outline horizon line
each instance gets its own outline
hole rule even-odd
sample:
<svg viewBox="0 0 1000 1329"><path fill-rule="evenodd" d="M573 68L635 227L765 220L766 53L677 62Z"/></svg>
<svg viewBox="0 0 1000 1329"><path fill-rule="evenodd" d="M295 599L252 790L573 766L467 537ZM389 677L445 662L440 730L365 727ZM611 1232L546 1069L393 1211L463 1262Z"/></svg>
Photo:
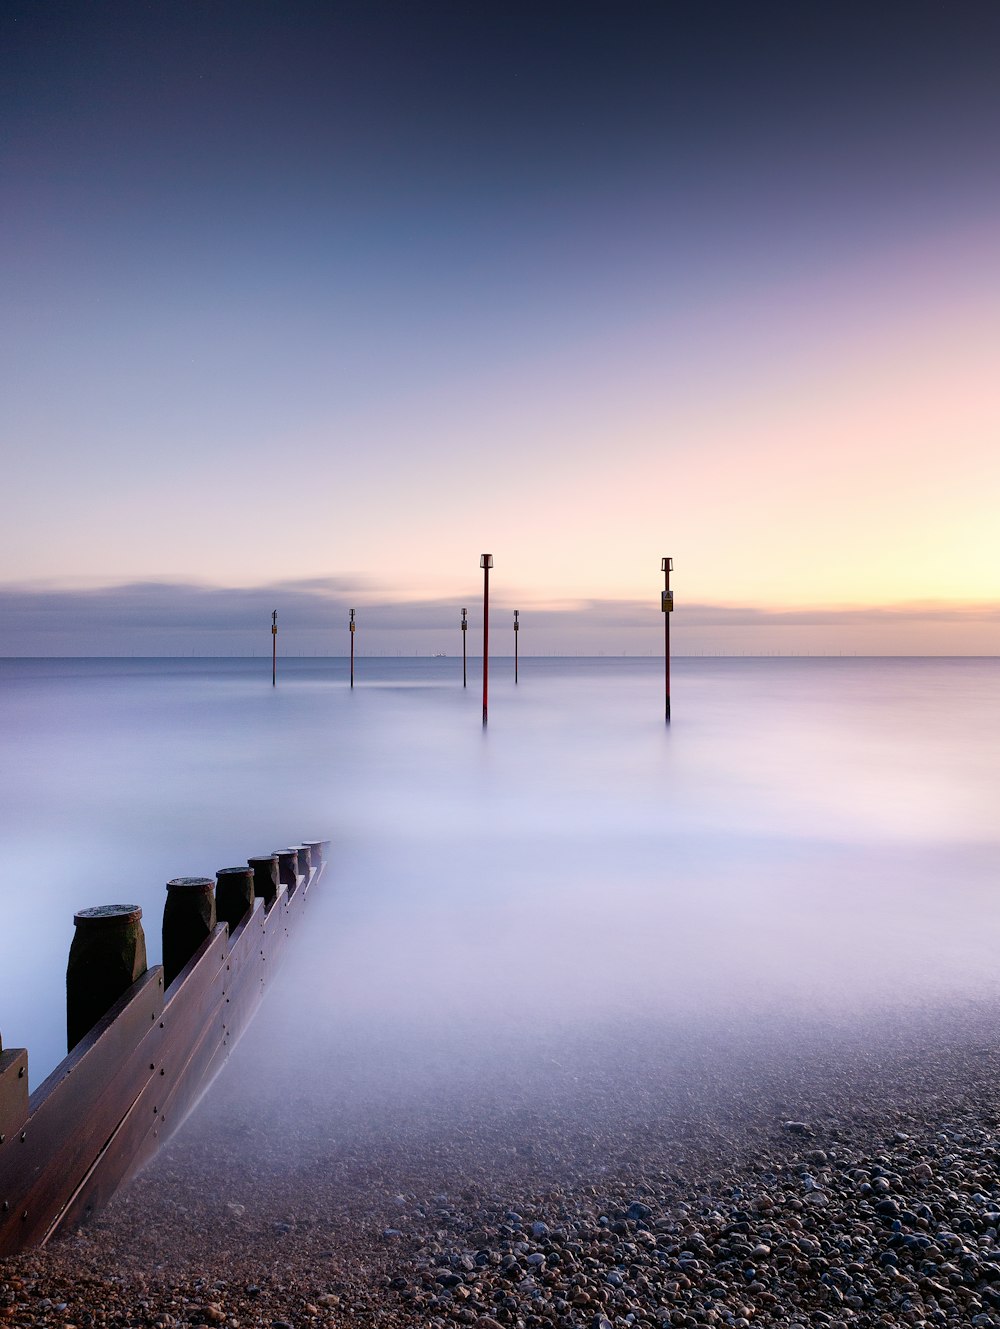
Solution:
<svg viewBox="0 0 1000 1329"><path fill-rule="evenodd" d="M826 660L848 659L865 660L1000 660L1000 653L897 653L754 651L707 651L703 652L671 652L671 660L694 659L808 659ZM270 652L245 654L213 653L204 654L172 653L154 655L142 655L132 652L77 654L18 655L0 652L0 660L21 661L64 660L111 660L132 659L140 661L165 660L271 660ZM663 661L663 653L650 652L583 653L559 652L529 653L521 651L519 659L569 659L619 661L624 659ZM428 653L411 655L398 652L355 652L355 659L462 660L461 654ZM350 654L331 655L316 653L277 656L278 660L335 660L349 662ZM491 653L488 659L514 661L514 654ZM468 661L482 660L482 655L469 653Z"/></svg>

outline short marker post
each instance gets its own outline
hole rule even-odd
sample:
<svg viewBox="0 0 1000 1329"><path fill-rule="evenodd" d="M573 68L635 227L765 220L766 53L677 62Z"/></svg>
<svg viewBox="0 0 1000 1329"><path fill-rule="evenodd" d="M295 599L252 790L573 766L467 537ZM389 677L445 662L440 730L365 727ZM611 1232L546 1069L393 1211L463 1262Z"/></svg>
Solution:
<svg viewBox="0 0 1000 1329"><path fill-rule="evenodd" d="M354 665L355 621L355 611L352 607L350 611L350 686L352 690L354 686Z"/></svg>
<svg viewBox="0 0 1000 1329"><path fill-rule="evenodd" d="M663 557L661 561L661 569L664 573L665 581L661 599L661 609L664 615L665 639L665 720L669 725L671 718L670 681L670 614L674 611L673 594L670 588L669 579L673 566L672 557Z"/></svg>
<svg viewBox="0 0 1000 1329"><path fill-rule="evenodd" d="M296 848L290 848L274 851L278 862L278 876L279 886L285 886L289 897L293 894L297 887L298 873L298 852Z"/></svg>
<svg viewBox="0 0 1000 1329"><path fill-rule="evenodd" d="M489 571L493 565L493 555L483 553L481 557L481 566L484 571L484 609L483 632L483 725L486 726L488 721L488 665L489 661L488 650L489 616Z"/></svg>
<svg viewBox="0 0 1000 1329"><path fill-rule="evenodd" d="M467 609L463 607L461 611L462 617L461 621L462 643L463 673L463 688L467 687Z"/></svg>
<svg viewBox="0 0 1000 1329"><path fill-rule="evenodd" d="M248 865L253 873L253 894L262 898L266 909L270 909L276 897L279 883L279 867L277 853L248 858Z"/></svg>
<svg viewBox="0 0 1000 1329"><path fill-rule="evenodd" d="M218 869L216 873L216 922L227 922L230 938L253 905L255 896L254 887L254 869L249 864Z"/></svg>
<svg viewBox="0 0 1000 1329"><path fill-rule="evenodd" d="M67 970L67 1045L70 1052L110 1008L146 971L147 965L144 931L141 923L142 911L137 904L119 904L79 910L74 916L75 931L69 955Z"/></svg>
<svg viewBox="0 0 1000 1329"><path fill-rule="evenodd" d="M514 656L515 662L515 684L518 684L518 652L519 614L516 609L514 612L514 644L515 652Z"/></svg>
<svg viewBox="0 0 1000 1329"><path fill-rule="evenodd" d="M275 609L272 614L272 686L276 686L276 657L277 621L277 614Z"/></svg>
<svg viewBox="0 0 1000 1329"><path fill-rule="evenodd" d="M173 879L166 884L167 896L163 914L162 937L162 951L165 989L169 987L203 942L212 934L217 922L214 879L205 877L185 877Z"/></svg>

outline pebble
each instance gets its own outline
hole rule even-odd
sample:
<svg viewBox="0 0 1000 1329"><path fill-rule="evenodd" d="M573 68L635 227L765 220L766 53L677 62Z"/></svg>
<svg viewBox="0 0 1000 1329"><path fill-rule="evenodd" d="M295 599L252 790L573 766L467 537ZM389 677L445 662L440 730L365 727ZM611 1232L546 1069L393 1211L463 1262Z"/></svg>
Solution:
<svg viewBox="0 0 1000 1329"><path fill-rule="evenodd" d="M104 1329L132 1323L162 1326L214 1324L283 1328L454 1329L777 1329L962 1329L1000 1326L1000 1123L1000 1091L985 1070L974 1084L967 1058L941 1051L932 1073L914 1056L902 1092L880 1062L868 1090L849 1101L833 1074L824 1091L795 1092L783 1109L773 1095L728 1117L691 1113L661 1130L656 1100L633 1117L588 1121L582 1137L544 1114L518 1116L509 1151L494 1119L484 1132L479 1162L453 1130L401 1148L372 1130L372 1148L345 1172L331 1143L283 1185L268 1175L222 1205L216 1197L236 1191L229 1120L204 1141L199 1167L219 1166L200 1195L181 1169L155 1163L86 1235L0 1264L0 1326ZM530 1166L522 1147L527 1134L533 1146ZM792 1103L808 1120L787 1118ZM220 1224L220 1211L243 1221ZM473 1140L475 1116L462 1127Z"/></svg>

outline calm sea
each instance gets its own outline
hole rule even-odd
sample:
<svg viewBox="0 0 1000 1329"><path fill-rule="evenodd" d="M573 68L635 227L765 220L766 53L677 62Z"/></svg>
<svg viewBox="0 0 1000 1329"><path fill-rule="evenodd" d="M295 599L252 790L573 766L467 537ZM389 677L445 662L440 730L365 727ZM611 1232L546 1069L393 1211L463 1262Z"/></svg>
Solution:
<svg viewBox="0 0 1000 1329"><path fill-rule="evenodd" d="M272 690L269 659L0 660L0 791L5 873L0 949L0 1031L5 1046L28 1046L34 1086L64 1053L63 982L75 908L130 901L143 907L150 963L159 959L164 882L174 876L201 875L305 838L332 838L336 862L311 926L327 931L330 964L357 978L338 987L338 1001L414 1028L447 1020L580 1022L663 1012L724 1021L828 1010L847 1020L876 1008L969 1001L1000 994L1000 662L989 659L687 659L674 662L672 726L662 721L662 665L646 659L524 659L516 689L510 659L492 661L490 725L483 731L478 659L463 691L460 659L361 659L352 693L344 659L283 660Z"/></svg>

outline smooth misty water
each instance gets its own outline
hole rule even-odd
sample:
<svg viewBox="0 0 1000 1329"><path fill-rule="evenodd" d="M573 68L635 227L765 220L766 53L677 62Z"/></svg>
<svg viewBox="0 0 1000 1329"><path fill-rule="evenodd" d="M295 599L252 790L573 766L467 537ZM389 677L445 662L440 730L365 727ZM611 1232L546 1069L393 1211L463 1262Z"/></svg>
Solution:
<svg viewBox="0 0 1000 1329"><path fill-rule="evenodd" d="M516 690L510 661L493 662L490 729L481 729L478 660L463 692L458 659L362 659L352 694L343 660L282 661L278 689L270 688L270 660L0 660L0 800L7 868L0 946L0 1031L5 1045L28 1045L34 1086L64 1053L63 979L75 908L121 901L143 905L150 962L157 961L165 880L202 874L304 838L333 838L336 862L311 923L337 983L310 968L288 980L324 1019L437 1030L458 1020L480 1032L583 1026L608 1019L778 1022L820 1011L846 1021L903 1006L951 1003L999 995L1000 662L992 660L679 660L674 667L674 724L663 726L661 664L642 659L525 659Z"/></svg>

